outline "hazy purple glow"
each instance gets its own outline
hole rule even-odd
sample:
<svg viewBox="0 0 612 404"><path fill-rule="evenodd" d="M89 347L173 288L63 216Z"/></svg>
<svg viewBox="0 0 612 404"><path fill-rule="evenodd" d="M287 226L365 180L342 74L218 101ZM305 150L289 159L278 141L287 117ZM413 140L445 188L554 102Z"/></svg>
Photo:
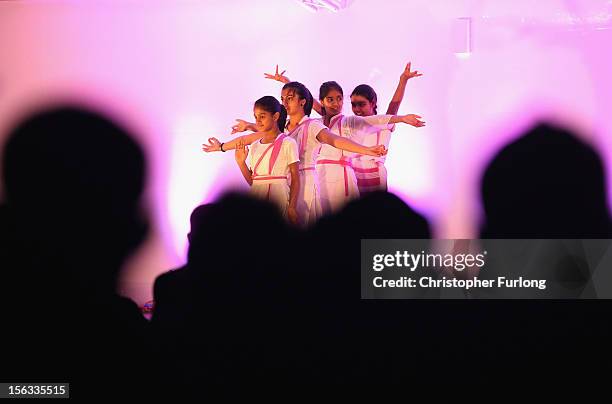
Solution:
<svg viewBox="0 0 612 404"><path fill-rule="evenodd" d="M431 219L438 237L474 237L479 221L478 186L479 172L498 148L540 117L547 116L584 130L609 162L612 155L612 90L610 46L612 42L612 2L608 0L563 0L521 1L474 0L356 1L340 13L310 13L293 0L172 2L164 1L121 2L101 1L54 1L0 2L0 135L19 113L59 97L84 100L107 111L137 129L150 158L151 176L147 193L154 231L139 255L133 259L123 282L149 284L159 272L183 263L189 214L197 204L210 201L229 186L246 188L230 154L203 155L199 145L212 134L226 141L234 118L251 118L253 101L265 94L280 96L279 84L262 78L278 62L290 78L304 82L316 96L320 82L336 79L348 95L357 84L365 82L377 89L381 110L386 106L407 60L426 75L410 81L400 113L419 113L429 125L419 130L400 126L393 138L387 162L390 187ZM454 55L453 21L460 17L472 18L472 53L461 59ZM146 297L132 293L139 302ZM348 101L344 113L351 113Z"/></svg>

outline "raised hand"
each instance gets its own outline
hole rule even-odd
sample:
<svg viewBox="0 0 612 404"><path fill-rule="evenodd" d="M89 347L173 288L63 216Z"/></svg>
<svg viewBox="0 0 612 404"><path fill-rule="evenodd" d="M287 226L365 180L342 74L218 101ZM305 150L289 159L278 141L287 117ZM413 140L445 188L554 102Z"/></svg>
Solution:
<svg viewBox="0 0 612 404"><path fill-rule="evenodd" d="M420 116L413 114L409 114L401 117L402 122L411 125L415 127L421 127L425 126L425 122L420 120L421 116Z"/></svg>
<svg viewBox="0 0 612 404"><path fill-rule="evenodd" d="M208 153L209 152L221 151L221 143L217 138L213 137L212 137L208 139L209 144L202 144L202 149L203 151Z"/></svg>
<svg viewBox="0 0 612 404"><path fill-rule="evenodd" d="M240 164L245 163L247 158L248 152L249 150L245 143L243 139L241 139L236 143L235 156L236 162Z"/></svg>
<svg viewBox="0 0 612 404"><path fill-rule="evenodd" d="M243 132L249 129L250 123L241 119L236 119L237 123L233 127L232 125L232 130L231 134L234 134L238 132Z"/></svg>
<svg viewBox="0 0 612 404"><path fill-rule="evenodd" d="M277 64L275 74L264 73L264 77L267 79L271 79L285 84L290 82L290 80L288 77L284 76L285 71L287 70L283 70L279 75L278 66Z"/></svg>
<svg viewBox="0 0 612 404"><path fill-rule="evenodd" d="M407 80L408 80L412 78L422 76L422 74L415 70L416 71L411 71L411 62L409 62L406 66L406 67L403 73L402 71L401 78Z"/></svg>

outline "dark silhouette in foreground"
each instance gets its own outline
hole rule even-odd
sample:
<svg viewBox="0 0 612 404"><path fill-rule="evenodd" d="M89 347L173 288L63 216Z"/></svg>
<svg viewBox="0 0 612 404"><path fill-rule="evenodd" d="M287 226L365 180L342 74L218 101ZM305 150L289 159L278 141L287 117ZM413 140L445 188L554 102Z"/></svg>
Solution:
<svg viewBox="0 0 612 404"><path fill-rule="evenodd" d="M5 188L5 203L1 208L1 298L8 334L3 347L2 381L31 382L71 382L71 397L147 397L151 390L148 386L148 373L152 368L152 352L148 344L148 326L135 303L115 294L115 284L124 261L144 239L147 225L140 211L140 199L145 179L145 158L143 152L125 129L96 113L73 107L63 107L40 112L26 119L12 130L5 148L2 171Z"/></svg>
<svg viewBox="0 0 612 404"><path fill-rule="evenodd" d="M0 208L0 298L9 330L4 349L2 381L69 381L74 397L125 395L132 398L209 397L218 392L231 395L300 387L297 391L318 392L333 386L340 395L355 387L370 389L390 385L410 389L426 384L461 384L469 389L480 383L538 383L553 375L559 383L596 379L593 357L609 362L610 306L606 301L482 300L361 300L361 243L363 239L431 239L429 221L394 195L382 192L365 195L306 231L289 228L273 205L231 192L215 202L197 207L192 214L187 264L157 277L154 287L155 310L150 324L145 321L134 303L115 294L115 284L124 261L143 240L147 226L139 207L145 176L145 156L126 130L95 113L64 107L35 115L14 128L6 145L3 169L6 200ZM482 189L484 211L483 238L608 238L610 234L603 166L595 151L564 130L540 125L499 152L484 173ZM566 263L561 272L578 283L583 265ZM101 384L114 386L112 390L100 390Z"/></svg>
<svg viewBox="0 0 612 404"><path fill-rule="evenodd" d="M481 232L482 239L578 239L611 238L612 228L607 202L604 164L596 150L568 130L547 124L539 124L501 150L488 165L482 177L482 200L485 216ZM612 307L608 300L515 300L511 301L479 301L477 309L471 312L472 321L486 324L475 347L480 352L489 351L488 367L499 367L503 363L509 373L520 371L526 379L537 383L553 377L559 383L575 383L600 379L597 362L608 363L611 359L608 341L612 335L610 317ZM545 262L538 274L567 287L567 296L580 297L588 288L592 269L586 263L585 249L581 240L570 240L558 245L558 262ZM590 255L604 254L591 249Z"/></svg>

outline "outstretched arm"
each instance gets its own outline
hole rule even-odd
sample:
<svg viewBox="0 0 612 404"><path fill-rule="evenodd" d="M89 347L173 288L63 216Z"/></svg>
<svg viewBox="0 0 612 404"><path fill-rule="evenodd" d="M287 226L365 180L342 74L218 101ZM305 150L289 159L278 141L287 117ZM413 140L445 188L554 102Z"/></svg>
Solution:
<svg viewBox="0 0 612 404"><path fill-rule="evenodd" d="M242 141L245 145L249 145L263 137L263 133L255 132L254 133L247 135L240 136L228 142L222 143L217 138L213 137L208 139L209 143L202 144L202 150L206 152L226 151L228 150L235 149L238 143Z"/></svg>
<svg viewBox="0 0 612 404"><path fill-rule="evenodd" d="M384 129L391 129L392 125L398 123L406 123L418 127L424 126L426 124L419 120L420 116L411 114L402 116L390 115L375 115L362 117L360 116L352 116L346 117L345 123L350 129L350 138L355 139L359 142L363 142L363 137L368 134L377 132Z"/></svg>
<svg viewBox="0 0 612 404"><path fill-rule="evenodd" d="M373 146L371 147L366 147L347 138L335 135L326 129L322 129L317 135L317 139L322 143L325 143L339 149L364 155L377 156L381 156L386 155L387 151L384 145Z"/></svg>
<svg viewBox="0 0 612 404"><path fill-rule="evenodd" d="M285 84L291 82L291 80L283 74L287 71L283 70L280 74L278 71L278 65L276 65L276 69L274 74L268 73L264 73L264 78L278 81ZM321 116L323 116L320 102L315 98L313 96L313 109Z"/></svg>
<svg viewBox="0 0 612 404"><path fill-rule="evenodd" d="M240 169L243 176L249 185L251 186L253 181L252 178L252 173L246 164L246 159L248 155L248 147L243 141L239 141L236 146L235 157L237 163Z"/></svg>
<svg viewBox="0 0 612 404"><path fill-rule="evenodd" d="M389 123L393 124L398 123L404 123L417 127L421 127L425 126L425 122L420 120L421 116L413 114L410 114L406 115L398 115L392 116L390 120L389 119Z"/></svg>
<svg viewBox="0 0 612 404"><path fill-rule="evenodd" d="M401 75L396 89L392 99L389 104L386 114L391 115L395 115L398 111L403 99L407 83L410 78L422 76L422 74L417 71L411 71L411 63L409 62L406 66L405 70Z"/></svg>
<svg viewBox="0 0 612 404"><path fill-rule="evenodd" d="M231 134L233 134L239 132L243 132L249 130L254 132L258 131L257 130L255 123L251 123L241 119L236 119L237 123L233 126L232 125L232 130Z"/></svg>

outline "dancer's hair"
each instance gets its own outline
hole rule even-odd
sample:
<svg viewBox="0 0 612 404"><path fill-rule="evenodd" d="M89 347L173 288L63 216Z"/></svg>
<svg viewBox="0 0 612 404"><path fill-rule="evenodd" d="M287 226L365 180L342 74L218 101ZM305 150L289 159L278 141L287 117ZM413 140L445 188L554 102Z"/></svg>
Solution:
<svg viewBox="0 0 612 404"><path fill-rule="evenodd" d="M351 94L351 97L356 95L361 96L367 99L373 105L373 109L375 116L377 113L377 95L373 88L366 84L361 84L356 87Z"/></svg>
<svg viewBox="0 0 612 404"><path fill-rule="evenodd" d="M304 107L304 112L306 116L310 116L312 110L313 104L313 99L312 95L305 85L299 82L294 81L287 83L283 86L282 90L288 89L292 89L298 96L298 100L305 99L306 101Z"/></svg>
<svg viewBox="0 0 612 404"><path fill-rule="evenodd" d="M343 91L341 87L337 82L333 81L328 81L323 83L320 87L319 96L319 100L321 101L328 95L331 90L337 90L343 97ZM326 114L325 108L321 105L321 111L323 116L327 115Z"/></svg>
<svg viewBox="0 0 612 404"><path fill-rule="evenodd" d="M280 116L277 123L280 131L283 132L285 127L287 116L287 112L283 105L279 103L279 102L275 97L271 96L265 96L255 101L255 106L260 108L272 114L279 112Z"/></svg>

